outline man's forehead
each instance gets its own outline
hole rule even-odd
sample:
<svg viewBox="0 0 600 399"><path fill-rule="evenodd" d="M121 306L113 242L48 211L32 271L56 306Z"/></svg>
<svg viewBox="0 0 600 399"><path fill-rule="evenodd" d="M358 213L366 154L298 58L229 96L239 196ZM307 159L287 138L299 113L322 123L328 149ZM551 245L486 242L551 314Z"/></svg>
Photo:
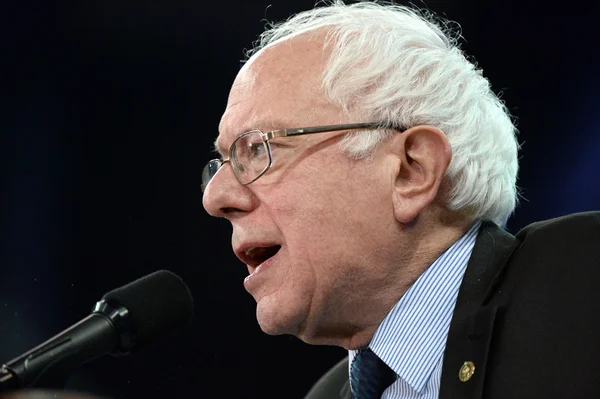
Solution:
<svg viewBox="0 0 600 399"><path fill-rule="evenodd" d="M319 95L322 72L324 61L322 42L314 39L314 35L310 37L299 37L285 41L259 51L241 68L232 85L226 108L219 125L219 135L215 141L215 149L223 155L234 140L245 132L256 129L264 132L272 130L295 127L291 125L298 115L305 115L316 108L314 102Z"/></svg>

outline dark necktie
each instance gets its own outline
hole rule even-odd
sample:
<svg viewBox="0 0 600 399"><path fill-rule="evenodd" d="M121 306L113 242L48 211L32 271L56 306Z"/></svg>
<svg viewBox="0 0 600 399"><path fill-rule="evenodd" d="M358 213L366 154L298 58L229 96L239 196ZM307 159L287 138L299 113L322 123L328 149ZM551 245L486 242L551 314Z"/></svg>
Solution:
<svg viewBox="0 0 600 399"><path fill-rule="evenodd" d="M380 399L383 391L395 381L396 376L395 372L380 359L377 355L372 352L370 348L366 348L359 351L352 363L350 374L350 382L353 399Z"/></svg>

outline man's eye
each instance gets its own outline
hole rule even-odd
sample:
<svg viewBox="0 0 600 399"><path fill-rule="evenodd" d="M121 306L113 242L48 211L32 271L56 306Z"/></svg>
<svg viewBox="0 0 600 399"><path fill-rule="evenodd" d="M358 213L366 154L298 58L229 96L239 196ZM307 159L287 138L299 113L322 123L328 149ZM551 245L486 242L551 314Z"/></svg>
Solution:
<svg viewBox="0 0 600 399"><path fill-rule="evenodd" d="M252 143L249 147L249 151L251 156L256 158L259 157L264 157L266 154L266 150L265 146L262 142L260 143Z"/></svg>

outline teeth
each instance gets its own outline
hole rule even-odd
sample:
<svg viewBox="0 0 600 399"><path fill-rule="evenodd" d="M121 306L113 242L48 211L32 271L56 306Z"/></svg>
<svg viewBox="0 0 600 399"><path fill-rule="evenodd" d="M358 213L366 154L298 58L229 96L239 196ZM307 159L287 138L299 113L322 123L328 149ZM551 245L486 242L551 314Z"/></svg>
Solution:
<svg viewBox="0 0 600 399"><path fill-rule="evenodd" d="M258 247L254 247L245 251L246 256L248 256L252 258L256 257L265 252L266 249L264 248Z"/></svg>

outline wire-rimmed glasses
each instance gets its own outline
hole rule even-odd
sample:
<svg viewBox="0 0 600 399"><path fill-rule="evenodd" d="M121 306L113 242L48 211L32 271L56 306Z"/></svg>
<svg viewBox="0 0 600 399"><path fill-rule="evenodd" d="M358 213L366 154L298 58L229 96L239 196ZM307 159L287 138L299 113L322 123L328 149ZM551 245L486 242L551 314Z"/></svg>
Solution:
<svg viewBox="0 0 600 399"><path fill-rule="evenodd" d="M212 159L207 163L202 172L202 191L204 192L209 183L221 167L227 162L231 163L232 168L235 175L239 182L244 185L250 184L258 179L271 167L273 159L269 140L276 137L281 137L346 130L363 129L381 129L388 128L380 123L355 123L288 129L274 130L265 133L259 130L253 130L245 133L238 137L231 145L229 149L229 158L221 159Z"/></svg>

